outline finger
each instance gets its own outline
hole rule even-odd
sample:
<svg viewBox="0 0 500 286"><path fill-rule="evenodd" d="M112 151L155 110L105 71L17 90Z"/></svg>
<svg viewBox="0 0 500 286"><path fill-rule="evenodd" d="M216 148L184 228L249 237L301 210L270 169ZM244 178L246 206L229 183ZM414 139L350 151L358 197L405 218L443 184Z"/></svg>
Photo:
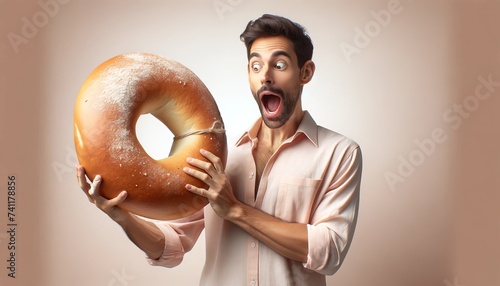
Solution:
<svg viewBox="0 0 500 286"><path fill-rule="evenodd" d="M127 198L128 194L126 191L122 191L114 198L109 200L108 202L110 206L115 206L123 202Z"/></svg>
<svg viewBox="0 0 500 286"><path fill-rule="evenodd" d="M224 170L222 162L219 157L209 151L204 149L200 149L200 153L206 158L213 164L214 168L217 172L220 172Z"/></svg>
<svg viewBox="0 0 500 286"><path fill-rule="evenodd" d="M89 188L88 194L96 201L101 197L99 189L99 187L102 181L102 179L100 175L96 175L94 179L90 185L90 190Z"/></svg>
<svg viewBox="0 0 500 286"><path fill-rule="evenodd" d="M208 193L205 189L201 188L199 188L190 184L187 184L185 187L187 190L195 194L208 198Z"/></svg>
<svg viewBox="0 0 500 286"><path fill-rule="evenodd" d="M78 182L81 189L83 190L89 201L89 202L93 203L95 202L88 192L90 189L90 184L88 183L84 168L80 165L76 166L76 173Z"/></svg>
<svg viewBox="0 0 500 286"><path fill-rule="evenodd" d="M215 171L215 169L212 164L212 163L201 160L194 158L188 157L187 160L188 164L189 164L200 169L205 171L208 173L212 172L210 171Z"/></svg>
<svg viewBox="0 0 500 286"><path fill-rule="evenodd" d="M185 167L184 166L183 170L185 173L191 176L200 180L209 185L211 184L212 179L208 174L191 168Z"/></svg>
<svg viewBox="0 0 500 286"><path fill-rule="evenodd" d="M84 168L80 165L78 165L74 168L76 169L76 174L77 178L80 188L86 192L87 192L90 187L89 183L87 182Z"/></svg>

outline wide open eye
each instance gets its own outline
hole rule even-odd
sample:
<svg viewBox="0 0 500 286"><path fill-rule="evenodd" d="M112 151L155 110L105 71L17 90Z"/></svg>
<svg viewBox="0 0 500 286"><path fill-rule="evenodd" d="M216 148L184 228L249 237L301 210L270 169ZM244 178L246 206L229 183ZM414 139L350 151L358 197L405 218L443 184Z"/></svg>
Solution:
<svg viewBox="0 0 500 286"><path fill-rule="evenodd" d="M259 72L262 68L260 63L258 62L253 62L251 65L252 70L255 72Z"/></svg>
<svg viewBox="0 0 500 286"><path fill-rule="evenodd" d="M275 66L276 69L281 70L285 69L287 65L286 64L284 61L280 61L276 63Z"/></svg>

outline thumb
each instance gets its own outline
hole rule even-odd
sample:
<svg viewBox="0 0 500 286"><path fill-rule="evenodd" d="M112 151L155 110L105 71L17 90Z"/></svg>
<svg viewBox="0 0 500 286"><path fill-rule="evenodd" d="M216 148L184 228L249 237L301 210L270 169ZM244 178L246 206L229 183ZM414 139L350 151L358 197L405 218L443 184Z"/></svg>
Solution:
<svg viewBox="0 0 500 286"><path fill-rule="evenodd" d="M117 196L110 200L109 201L110 205L116 206L117 205L123 202L127 198L128 194L126 191L121 191Z"/></svg>

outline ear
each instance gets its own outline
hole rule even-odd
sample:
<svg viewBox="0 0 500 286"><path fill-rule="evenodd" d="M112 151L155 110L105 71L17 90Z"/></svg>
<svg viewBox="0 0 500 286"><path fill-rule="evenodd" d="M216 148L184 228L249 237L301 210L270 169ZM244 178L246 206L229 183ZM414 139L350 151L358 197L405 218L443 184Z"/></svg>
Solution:
<svg viewBox="0 0 500 286"><path fill-rule="evenodd" d="M314 74L315 70L315 65L313 61L312 60L308 60L303 66L301 69L300 74L300 80L301 84L307 84L312 78Z"/></svg>

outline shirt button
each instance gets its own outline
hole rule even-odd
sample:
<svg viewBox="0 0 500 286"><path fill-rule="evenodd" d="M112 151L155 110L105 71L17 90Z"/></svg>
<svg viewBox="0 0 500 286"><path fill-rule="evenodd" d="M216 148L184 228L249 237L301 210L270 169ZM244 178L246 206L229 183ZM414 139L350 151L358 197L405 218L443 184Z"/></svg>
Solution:
<svg viewBox="0 0 500 286"><path fill-rule="evenodd" d="M255 280L253 280L249 283L252 285L256 285L256 284Z"/></svg>
<svg viewBox="0 0 500 286"><path fill-rule="evenodd" d="M251 246L253 248L257 247L256 246L256 243L253 243L252 241Z"/></svg>
<svg viewBox="0 0 500 286"><path fill-rule="evenodd" d="M252 173L251 171L249 174L249 179L253 179L254 175L253 171Z"/></svg>

